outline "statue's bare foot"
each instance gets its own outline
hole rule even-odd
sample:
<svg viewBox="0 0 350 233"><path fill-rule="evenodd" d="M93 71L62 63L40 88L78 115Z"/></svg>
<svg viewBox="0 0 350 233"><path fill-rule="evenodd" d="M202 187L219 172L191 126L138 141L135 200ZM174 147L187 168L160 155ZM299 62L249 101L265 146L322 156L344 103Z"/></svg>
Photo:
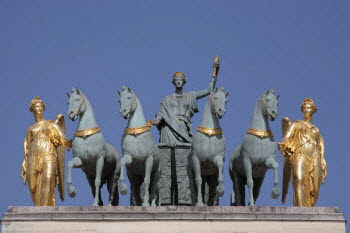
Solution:
<svg viewBox="0 0 350 233"><path fill-rule="evenodd" d="M68 193L71 198L74 198L76 195L76 190L74 186L72 185L68 185Z"/></svg>
<svg viewBox="0 0 350 233"><path fill-rule="evenodd" d="M277 187L275 187L272 189L271 196L273 199L277 199L279 197L280 193L280 189Z"/></svg>
<svg viewBox="0 0 350 233"><path fill-rule="evenodd" d="M224 186L221 184L220 183L217 187L216 192L216 194L220 197L224 195Z"/></svg>
<svg viewBox="0 0 350 233"><path fill-rule="evenodd" d="M119 191L122 195L126 195L128 191L128 190L125 183L121 183L119 186Z"/></svg>
<svg viewBox="0 0 350 233"><path fill-rule="evenodd" d="M153 200L151 206L157 206L156 203L155 199L154 202Z"/></svg>

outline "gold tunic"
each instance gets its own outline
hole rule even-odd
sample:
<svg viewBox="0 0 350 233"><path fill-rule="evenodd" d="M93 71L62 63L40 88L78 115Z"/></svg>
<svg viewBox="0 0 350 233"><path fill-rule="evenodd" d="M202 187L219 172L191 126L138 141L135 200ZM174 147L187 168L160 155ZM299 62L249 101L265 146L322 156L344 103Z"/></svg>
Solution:
<svg viewBox="0 0 350 233"><path fill-rule="evenodd" d="M62 175L65 174L61 171L64 167L64 154L62 146L65 144L65 139L64 132L56 122L44 120L43 121L37 122L28 129L26 139L25 137L24 144L25 155L22 167L22 176L24 180L24 183L28 182L29 189L31 194L31 198L36 206L55 206L56 202L55 195L55 187L57 184L60 186L59 190L61 194L61 199L63 199L63 188L64 184Z"/></svg>
<svg viewBox="0 0 350 233"><path fill-rule="evenodd" d="M286 132L282 141L279 145L279 149L285 157L284 185L287 191L290 177L291 175L294 192L294 206L300 206L311 207L316 205L321 182L323 182L326 175L326 163L324 157L324 141L317 127L305 121L296 121L291 124ZM284 191L282 198L285 198L286 193ZM282 200L283 203L286 200Z"/></svg>

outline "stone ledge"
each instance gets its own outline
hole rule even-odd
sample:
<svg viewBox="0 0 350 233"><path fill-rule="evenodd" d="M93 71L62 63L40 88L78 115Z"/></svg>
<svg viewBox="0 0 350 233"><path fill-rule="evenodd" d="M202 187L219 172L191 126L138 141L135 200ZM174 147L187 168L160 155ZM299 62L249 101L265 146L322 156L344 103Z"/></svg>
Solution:
<svg viewBox="0 0 350 233"><path fill-rule="evenodd" d="M10 221L106 221L161 220L204 220L227 221L319 221L346 222L342 213L340 213L338 207L243 207L220 206L210 207L178 206L145 207L131 206L120 206L110 207L106 206L100 207L89 206L73 207L64 206L48 207L14 207L10 206L7 213L4 214L2 221L4 223Z"/></svg>

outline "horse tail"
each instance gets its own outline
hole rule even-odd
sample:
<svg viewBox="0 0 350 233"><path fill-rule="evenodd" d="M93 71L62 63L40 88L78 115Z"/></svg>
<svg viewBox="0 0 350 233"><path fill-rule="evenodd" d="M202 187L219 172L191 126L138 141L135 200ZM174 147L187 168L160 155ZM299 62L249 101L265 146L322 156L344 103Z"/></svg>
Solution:
<svg viewBox="0 0 350 233"><path fill-rule="evenodd" d="M235 170L235 164L237 160L240 156L241 152L241 145L239 145L232 153L230 159L229 168L229 172L232 182L237 182L237 178L236 176L235 178L235 173L237 177L237 173L238 172L233 171ZM231 206L236 206L237 204L235 196L235 188L233 183L233 188L231 194ZM236 191L238 191L237 189Z"/></svg>
<svg viewBox="0 0 350 233"><path fill-rule="evenodd" d="M235 148L235 149L232 153L230 159L229 167L230 173L232 173L230 172L234 169L234 165L235 161L236 160L240 157L241 153L241 145L239 145L239 146Z"/></svg>

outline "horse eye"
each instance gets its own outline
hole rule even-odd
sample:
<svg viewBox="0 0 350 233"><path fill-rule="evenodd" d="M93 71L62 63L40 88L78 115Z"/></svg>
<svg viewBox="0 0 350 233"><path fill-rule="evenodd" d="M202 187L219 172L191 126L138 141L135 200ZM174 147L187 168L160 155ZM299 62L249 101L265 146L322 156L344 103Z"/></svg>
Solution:
<svg viewBox="0 0 350 233"><path fill-rule="evenodd" d="M119 103L122 103L120 102L122 101L118 100Z"/></svg>
<svg viewBox="0 0 350 233"><path fill-rule="evenodd" d="M131 99L131 97L127 97L127 99Z"/></svg>
<svg viewBox="0 0 350 233"><path fill-rule="evenodd" d="M218 99L218 97L214 97L214 99Z"/></svg>
<svg viewBox="0 0 350 233"><path fill-rule="evenodd" d="M77 102L81 100L79 99L74 100L77 101Z"/></svg>

